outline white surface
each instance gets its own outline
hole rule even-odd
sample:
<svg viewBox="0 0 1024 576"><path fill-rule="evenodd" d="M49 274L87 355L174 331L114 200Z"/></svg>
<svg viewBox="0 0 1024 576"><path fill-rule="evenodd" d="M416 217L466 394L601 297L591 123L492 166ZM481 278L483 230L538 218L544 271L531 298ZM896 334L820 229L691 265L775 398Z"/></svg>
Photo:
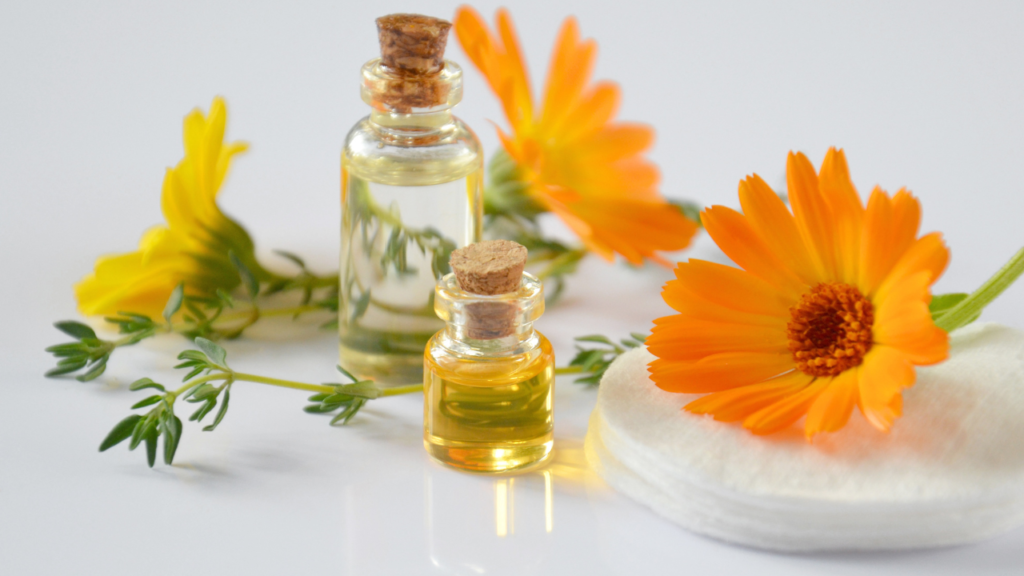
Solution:
<svg viewBox="0 0 1024 576"><path fill-rule="evenodd" d="M229 100L230 138L249 140L253 150L237 161L222 198L224 208L250 228L264 257L278 247L301 253L323 271L335 268L338 232L338 155L345 132L366 110L357 95L357 69L376 50L372 17L399 9L451 14L454 2L335 2L272 4L205 2L143 3L4 2L0 7L0 239L4 271L0 398L0 574L35 574L148 571L152 574L658 574L662 573L861 574L1020 573L1024 530L982 544L932 552L785 556L757 552L694 536L610 490L585 471L581 444L595 393L561 379L556 393L558 459L550 468L550 499L543 474L499 480L460 475L429 464L420 446L419 399L397 398L371 406L350 429L328 428L326 419L302 414L303 395L256 385L237 388L228 417L214 434L187 424L176 467L146 469L142 455L119 448L99 456L95 446L138 397L125 384L142 374L173 382L172 355L185 343L169 338L119 353L101 383L43 380L51 360L41 349L62 339L49 323L75 315L70 285L86 273L100 252L133 250L144 229L160 220L158 197L164 169L181 158L181 117L221 93ZM970 291L1023 243L1024 190L1018 180L1024 85L1024 7L1019 4L861 3L587 3L547 0L512 6L538 87L559 21L571 11L579 16L583 32L601 42L598 76L618 79L626 87L621 117L655 124L660 131L653 157L662 164L666 194L736 205L736 182L750 171L779 182L789 149L805 150L817 164L832 143L845 148L862 195L878 182L892 191L905 184L923 199L925 230L944 230L954 259L938 291ZM657 295L669 272L588 261L570 285L566 301L540 321L563 361L571 355L573 335L644 330L668 309ZM230 361L251 372L316 381L334 379L335 340L330 334L272 323L228 347ZM501 121L499 106L471 71L460 113L493 151L496 140L486 118ZM1024 329L1024 284L1013 287L984 317ZM705 237L688 255L721 259ZM282 330L307 334L284 342ZM479 3L489 18L495 4Z"/></svg>
<svg viewBox="0 0 1024 576"><path fill-rule="evenodd" d="M756 437L737 424L725 425L706 415L689 414L681 409L700 395L674 394L660 390L650 381L647 366L654 357L645 349L634 350L617 360L602 380L597 406L591 417L585 444L587 459L610 485L682 526L702 534L763 549L791 551L836 550L902 550L973 543L1024 525L1024 443L1024 428L1024 332L991 323L970 325L951 337L951 358L940 365L919 369L917 384L903 393L907 411L889 434L881 434L857 413L840 433L820 435L809 445L797 428L769 437Z"/></svg>

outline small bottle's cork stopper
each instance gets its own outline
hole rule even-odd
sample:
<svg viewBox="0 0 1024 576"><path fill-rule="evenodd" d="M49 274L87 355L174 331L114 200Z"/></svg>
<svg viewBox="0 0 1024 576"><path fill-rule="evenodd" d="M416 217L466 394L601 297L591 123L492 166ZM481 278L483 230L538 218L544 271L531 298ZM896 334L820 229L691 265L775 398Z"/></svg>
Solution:
<svg viewBox="0 0 1024 576"><path fill-rule="evenodd" d="M455 273L462 290L476 294L493 295L514 292L519 288L527 257L527 249L516 242L505 240L489 240L470 245L451 252L450 265Z"/></svg>
<svg viewBox="0 0 1024 576"><path fill-rule="evenodd" d="M451 23L442 19L416 14L392 14L376 19L379 38L382 64L390 69L416 75L427 75L439 73L444 68L444 52Z"/></svg>
<svg viewBox="0 0 1024 576"><path fill-rule="evenodd" d="M516 292L520 287L528 250L518 243L505 240L491 240L470 245L452 252L450 264L458 280L460 288L467 292L484 295L498 295ZM475 302L467 305L468 319L466 329L468 338L481 340L501 338L512 335L516 328L517 304L510 302Z"/></svg>

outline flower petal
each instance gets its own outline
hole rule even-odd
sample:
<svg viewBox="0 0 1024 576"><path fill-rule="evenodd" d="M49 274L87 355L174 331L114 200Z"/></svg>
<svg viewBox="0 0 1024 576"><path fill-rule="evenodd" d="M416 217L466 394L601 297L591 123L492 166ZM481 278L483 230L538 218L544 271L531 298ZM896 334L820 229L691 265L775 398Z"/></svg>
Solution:
<svg viewBox="0 0 1024 576"><path fill-rule="evenodd" d="M809 254L792 215L779 196L756 174L741 181L739 187L739 197L744 215L770 251L782 262L785 267L806 284L812 285L825 279L818 276L810 258Z"/></svg>
<svg viewBox="0 0 1024 576"><path fill-rule="evenodd" d="M791 153L787 157L787 179L788 193L797 225L817 272L817 277L824 280L837 278L836 250L834 236L834 219L831 209L819 191L818 178L813 166L803 153Z"/></svg>
<svg viewBox="0 0 1024 576"><path fill-rule="evenodd" d="M697 259L691 259L686 262L680 262L675 271L679 284L668 283L673 285L673 291L664 293L665 300L670 306L683 305L678 299L687 297L686 294L679 294L675 288L683 289L687 293L706 301L742 312L788 319L790 318L789 308L797 302L798 297L791 297L771 284L746 271L729 266Z"/></svg>
<svg viewBox="0 0 1024 576"><path fill-rule="evenodd" d="M755 434L761 435L770 434L781 430L789 426L805 415L818 396L827 388L832 379L826 378L818 378L799 390L769 405L746 417L743 422L743 426ZM811 376L800 373L807 378Z"/></svg>
<svg viewBox="0 0 1024 576"><path fill-rule="evenodd" d="M869 422L879 430L887 432L901 413L901 405L900 395L902 388L912 386L916 377L914 370L906 355L894 348L876 344L866 356L859 372L859 398L858 405Z"/></svg>
<svg viewBox="0 0 1024 576"><path fill-rule="evenodd" d="M714 392L757 383L790 371L795 367L790 352L778 353L762 353L732 352L709 355L694 362L679 362L659 358L651 362L648 369L652 379L658 387L666 391L682 393L701 393Z"/></svg>
<svg viewBox="0 0 1024 576"><path fill-rule="evenodd" d="M701 212L701 219L709 234L723 251L742 268L768 282L787 295L797 299L805 290L807 285L791 272L766 244L743 215L729 208L722 206L714 206Z"/></svg>
<svg viewBox="0 0 1024 576"><path fill-rule="evenodd" d="M864 208L850 177L844 151L831 147L826 155L819 173L819 188L835 219L835 235L838 279L851 285L857 281Z"/></svg>
<svg viewBox="0 0 1024 576"><path fill-rule="evenodd" d="M893 284L878 300L876 307L873 339L876 343L892 347L901 351L915 364L921 365L938 363L947 358L949 349L948 334L934 324L928 306L930 300L929 287L932 281L930 270L922 270Z"/></svg>
<svg viewBox="0 0 1024 576"><path fill-rule="evenodd" d="M846 425L858 398L859 367L846 370L832 379L810 407L805 424L805 434L809 440L817 433L838 431Z"/></svg>
<svg viewBox="0 0 1024 576"><path fill-rule="evenodd" d="M647 340L647 346L650 352L658 357L673 360L696 360L712 354L735 352L783 353L788 351L786 334L776 328L695 320L676 315L656 319L652 334Z"/></svg>
<svg viewBox="0 0 1024 576"><path fill-rule="evenodd" d="M728 422L742 420L764 408L807 388L813 378L797 370L765 382L739 387L706 395L684 406L685 410L698 414L712 414L715 420Z"/></svg>

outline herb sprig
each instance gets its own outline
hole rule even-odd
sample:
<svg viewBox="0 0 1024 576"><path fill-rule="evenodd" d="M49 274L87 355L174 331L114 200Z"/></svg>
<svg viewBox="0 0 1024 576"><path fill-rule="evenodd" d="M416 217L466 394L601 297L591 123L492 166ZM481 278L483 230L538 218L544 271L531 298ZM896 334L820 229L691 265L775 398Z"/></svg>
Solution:
<svg viewBox="0 0 1024 576"><path fill-rule="evenodd" d="M588 335L575 338L575 342L595 344L598 346L586 347L577 343L577 353L568 366L556 369L556 374L582 374L573 382L592 386L599 384L605 373L614 360L629 350L643 346L647 336L641 333L634 332L627 338L620 339L618 343L603 335Z"/></svg>

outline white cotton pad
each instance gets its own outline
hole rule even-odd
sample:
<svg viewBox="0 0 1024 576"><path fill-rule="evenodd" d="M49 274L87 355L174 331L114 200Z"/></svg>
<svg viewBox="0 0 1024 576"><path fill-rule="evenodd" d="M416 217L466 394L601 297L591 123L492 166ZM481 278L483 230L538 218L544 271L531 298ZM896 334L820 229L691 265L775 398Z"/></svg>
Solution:
<svg viewBox="0 0 1024 576"><path fill-rule="evenodd" d="M604 375L585 443L590 464L613 487L687 529L724 540L760 548L790 551L903 549L953 545L981 540L1024 524L1024 332L993 324L975 324L952 334L950 359L936 367L918 368L917 385L904 391L904 413L888 434L875 430L856 411L843 431L818 435L812 445L805 441L801 425L775 435L759 438L736 424L717 423L710 417L680 410L698 395L672 394L658 389L648 377L647 365L655 357L641 348L620 357Z"/></svg>

